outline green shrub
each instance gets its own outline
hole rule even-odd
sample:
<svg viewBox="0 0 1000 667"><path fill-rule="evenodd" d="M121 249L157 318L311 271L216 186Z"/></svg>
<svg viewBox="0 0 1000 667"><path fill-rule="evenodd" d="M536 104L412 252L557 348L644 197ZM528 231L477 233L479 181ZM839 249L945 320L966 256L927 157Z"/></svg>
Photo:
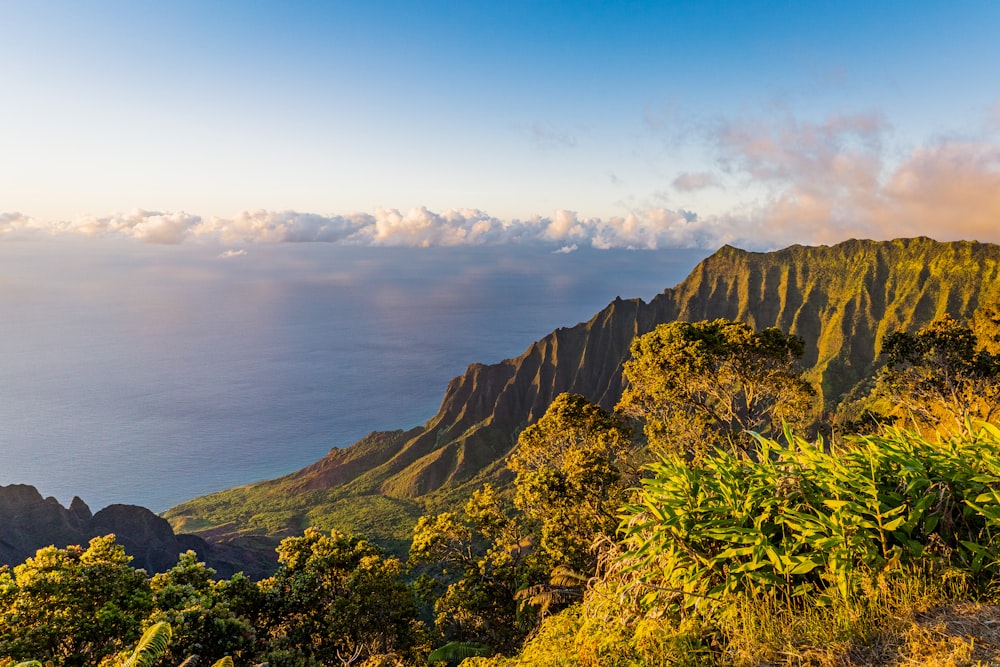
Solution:
<svg viewBox="0 0 1000 667"><path fill-rule="evenodd" d="M787 600L813 595L821 602L848 598L869 575L920 561L972 574L987 583L997 574L1000 520L1000 430L988 424L972 435L933 442L901 430L848 439L846 447L828 453L821 442L813 444L785 433L790 447L760 437L760 460L753 461L722 452L694 464L673 456L653 465L635 504L629 507L622 526L625 536L624 573L631 573L643 607L679 612L718 605L734 593L781 597Z"/></svg>

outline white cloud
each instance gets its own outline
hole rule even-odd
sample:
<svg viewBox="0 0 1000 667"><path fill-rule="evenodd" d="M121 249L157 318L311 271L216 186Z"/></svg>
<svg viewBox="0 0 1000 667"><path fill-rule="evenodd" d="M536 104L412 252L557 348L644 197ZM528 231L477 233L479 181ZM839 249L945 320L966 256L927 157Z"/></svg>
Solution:
<svg viewBox="0 0 1000 667"><path fill-rule="evenodd" d="M373 217L363 214L344 216L328 216L290 211L271 211L257 210L240 212L231 219L213 218L200 224L192 231L195 236L205 239L213 239L230 244L262 242L301 242L362 243L366 240L359 235L372 224Z"/></svg>
<svg viewBox="0 0 1000 667"><path fill-rule="evenodd" d="M724 175L730 196L742 182L745 202L708 215L666 206L635 209L621 215L595 219L564 208L546 216L504 220L477 209L457 208L436 212L420 206L406 211L379 207L371 213L324 215L294 211L243 211L231 217L204 218L183 212L134 210L103 217L86 216L75 220L44 223L18 212L0 213L0 239L23 239L49 236L126 237L149 243L217 243L226 246L244 246L256 243L320 242L348 245L413 247L510 244L541 245L562 253L585 247L649 249L672 247L715 248L728 243L751 249L770 249L794 243L831 243L850 238L886 238L925 235L943 240L966 239L1000 242L1000 148L987 134L978 139L940 139L904 153L888 150L891 129L879 114L835 115L817 123L794 120L722 122L714 128L712 136L721 172L683 172L672 182L676 191L698 196L701 189L718 185ZM242 250L222 256L238 256Z"/></svg>
<svg viewBox="0 0 1000 667"><path fill-rule="evenodd" d="M70 222L55 223L49 230L53 233L68 233L91 237L114 236L125 236L151 243L176 244L185 240L202 222L200 217L181 212L163 213L134 209L127 213L117 213L107 217L86 216Z"/></svg>
<svg viewBox="0 0 1000 667"><path fill-rule="evenodd" d="M9 213L0 213L0 237L10 239L24 239L33 237L45 231L44 226L40 225L30 218L18 212L11 212Z"/></svg>
<svg viewBox="0 0 1000 667"><path fill-rule="evenodd" d="M165 212L137 210L103 217L87 216L71 221L42 224L17 213L0 214L0 238L13 238L28 231L36 235L73 235L89 237L126 237L150 243L212 242L236 246L256 243L323 242L346 245L405 246L409 247L514 244L548 245L561 248L597 247L653 248L671 246L690 246L712 241L712 234L705 231L706 223L691 212L654 208L611 218L586 218L571 210L557 210L550 216L537 216L524 220L502 220L477 209L449 209L439 213L421 207L405 211L380 207L373 214L361 213L328 216L292 211L244 211L230 218L204 218L183 212ZM243 251L231 251L231 256Z"/></svg>

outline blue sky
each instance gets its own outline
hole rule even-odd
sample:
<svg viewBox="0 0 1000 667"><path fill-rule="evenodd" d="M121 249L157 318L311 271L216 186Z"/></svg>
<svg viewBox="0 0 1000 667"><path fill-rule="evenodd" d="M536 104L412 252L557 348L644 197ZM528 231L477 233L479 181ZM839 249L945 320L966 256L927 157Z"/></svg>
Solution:
<svg viewBox="0 0 1000 667"><path fill-rule="evenodd" d="M0 87L0 237L44 234L125 235L166 243L208 239L234 245L277 240L313 240L388 245L543 242L567 249L580 245L638 247L739 245L765 247L863 237L926 236L1000 241L1000 4L989 2L169 2L37 2L0 3Z"/></svg>

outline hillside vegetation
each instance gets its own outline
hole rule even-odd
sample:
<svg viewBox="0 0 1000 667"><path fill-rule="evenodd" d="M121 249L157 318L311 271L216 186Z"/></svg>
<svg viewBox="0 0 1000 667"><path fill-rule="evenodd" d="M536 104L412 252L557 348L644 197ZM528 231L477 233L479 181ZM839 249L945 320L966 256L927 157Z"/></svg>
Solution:
<svg viewBox="0 0 1000 667"><path fill-rule="evenodd" d="M882 330L883 364L869 358L870 372L838 401L849 409L834 423L826 392L838 379L817 367L823 354L802 335L733 319L671 320L631 338L621 369L619 400L608 408L578 393L558 393L532 422L518 426L506 455L466 483L445 482L421 496L389 494L384 470L428 429L377 434L292 476L215 497L246 513L237 518L289 533L277 546L277 570L256 582L238 574L221 581L189 550L171 570L152 576L134 568L113 535L93 538L89 546L45 547L12 568L0 567L0 667L37 659L61 665L177 665L195 655L219 665L414 667L421 664L473 667L720 665L1000 665L1000 427L1000 308L992 267L981 290L969 289L962 320L934 307L932 321L917 326L920 303L950 305L937 296L946 286L930 272L916 284L937 285L907 307L909 329ZM318 530L314 524L344 519L400 534L417 513L403 560L360 535ZM983 246L917 241L874 246L976 254ZM215 526L205 519L206 535L240 532L241 525ZM486 389L468 393L465 412L474 411ZM719 261L752 256L725 249ZM903 312L890 298L885 311Z"/></svg>
<svg viewBox="0 0 1000 667"><path fill-rule="evenodd" d="M310 528L280 541L275 575L255 583L240 574L221 581L189 550L171 570L152 576L134 568L113 535L94 538L88 547L44 548L11 569L0 567L0 664L138 666L190 665L194 655L222 667L265 662L276 667L462 665L466 667L720 665L981 665L1000 661L1000 428L986 421L1000 400L1000 354L992 350L997 340L945 315L912 333L893 333L888 361L873 386L864 433L829 440L799 437L786 420L814 393L795 368L804 346L799 337L724 319L663 324L633 340L624 373L629 389L612 412L576 394L560 393L538 420L523 430L507 462L512 479L510 494L484 483L461 505L419 517L405 563L360 537Z"/></svg>
<svg viewBox="0 0 1000 667"><path fill-rule="evenodd" d="M361 532L400 554L406 547L414 521L423 513L456 506L486 480L503 487L512 478L503 465L521 430L541 417L557 395L569 391L610 410L622 395L622 371L633 339L662 323L726 318L759 328L774 327L803 339L802 377L815 387L817 404L831 418L853 391L865 394L865 385L884 361L878 357L886 337L898 330L913 331L946 313L963 322L974 318L980 305L995 302L1000 291L1000 246L970 242L940 243L924 237L883 242L852 240L832 246L795 246L769 253L753 253L726 246L700 263L684 281L647 302L617 299L585 323L557 330L530 345L521 356L490 365L475 364L449 383L437 415L422 426L403 431L373 433L348 448L332 450L323 460L285 477L221 492L180 504L164 514L178 532L201 534L212 542L247 533L276 536L296 534L307 526Z"/></svg>

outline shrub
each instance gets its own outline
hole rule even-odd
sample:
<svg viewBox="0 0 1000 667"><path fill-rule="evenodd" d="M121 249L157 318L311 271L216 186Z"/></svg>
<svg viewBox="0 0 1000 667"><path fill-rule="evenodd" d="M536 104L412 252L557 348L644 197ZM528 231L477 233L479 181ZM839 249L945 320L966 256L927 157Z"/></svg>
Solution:
<svg viewBox="0 0 1000 667"><path fill-rule="evenodd" d="M842 450L827 452L821 441L813 444L786 433L788 447L760 437L760 460L741 459L722 451L693 465L673 455L651 466L636 503L628 508L622 527L626 543L623 572L634 575L634 589L642 607L678 613L717 605L734 593L780 597L789 600L809 595L823 601L848 598L870 574L897 568L919 561L941 568L956 568L986 583L997 575L1000 519L1000 430L987 424L974 434L934 442L896 428L881 435L850 438Z"/></svg>

